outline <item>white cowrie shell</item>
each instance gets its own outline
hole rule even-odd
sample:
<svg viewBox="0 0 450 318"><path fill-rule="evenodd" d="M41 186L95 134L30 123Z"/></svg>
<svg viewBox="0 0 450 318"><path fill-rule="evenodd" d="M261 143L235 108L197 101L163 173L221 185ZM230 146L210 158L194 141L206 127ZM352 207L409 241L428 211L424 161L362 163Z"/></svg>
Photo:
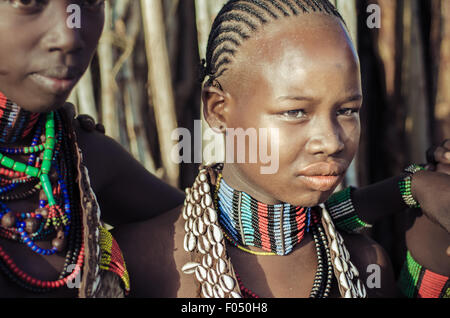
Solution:
<svg viewBox="0 0 450 318"><path fill-rule="evenodd" d="M188 203L187 207L186 205L186 215L189 217L193 216L192 215L193 205L191 203Z"/></svg>
<svg viewBox="0 0 450 318"><path fill-rule="evenodd" d="M201 236L200 241L201 239L204 248L206 252L209 252L211 248L211 244L208 239L204 236Z"/></svg>
<svg viewBox="0 0 450 318"><path fill-rule="evenodd" d="M188 244L189 236L189 232L185 234L183 243L183 247L186 252L190 252L189 249Z"/></svg>
<svg viewBox="0 0 450 318"><path fill-rule="evenodd" d="M218 278L217 274L214 269L209 269L207 275L207 279L209 283L213 285L217 284L218 280Z"/></svg>
<svg viewBox="0 0 450 318"><path fill-rule="evenodd" d="M200 195L198 191L198 190L195 189L193 192L193 197L196 203L199 203L200 199Z"/></svg>
<svg viewBox="0 0 450 318"><path fill-rule="evenodd" d="M350 270L349 270L345 272L346 276L350 282L351 280L352 282L354 275L353 277L353 272Z"/></svg>
<svg viewBox="0 0 450 318"><path fill-rule="evenodd" d="M341 273L339 277L339 281L342 287L343 286L345 290L346 288L346 290L350 288L349 283L348 285L347 279L344 273Z"/></svg>
<svg viewBox="0 0 450 318"><path fill-rule="evenodd" d="M364 287L359 279L358 278L357 283L358 296L362 298L366 298L367 294L365 287Z"/></svg>
<svg viewBox="0 0 450 318"><path fill-rule="evenodd" d="M340 258L343 268L343 272L347 272L349 269L348 264L344 257L341 254Z"/></svg>
<svg viewBox="0 0 450 318"><path fill-rule="evenodd" d="M334 260L334 264L336 269L340 272L343 272L343 267L341 262L339 258L340 257L336 257Z"/></svg>
<svg viewBox="0 0 450 318"><path fill-rule="evenodd" d="M213 246L213 248L212 253L214 258L217 259L221 258L224 252L224 247L221 243L217 243L217 244Z"/></svg>
<svg viewBox="0 0 450 318"><path fill-rule="evenodd" d="M188 238L188 251L191 252L194 250L197 244L197 240L193 233L191 232L187 234Z"/></svg>
<svg viewBox="0 0 450 318"><path fill-rule="evenodd" d="M216 270L219 275L224 274L227 272L228 268L227 264L223 259L219 258L216 265Z"/></svg>
<svg viewBox="0 0 450 318"><path fill-rule="evenodd" d="M188 226L188 222L185 222L184 225L185 232L188 233L190 231Z"/></svg>
<svg viewBox="0 0 450 318"><path fill-rule="evenodd" d="M328 227L328 231L330 235L333 240L336 238L336 232L334 226L330 223Z"/></svg>
<svg viewBox="0 0 450 318"><path fill-rule="evenodd" d="M203 182L207 181L206 171L203 173L199 173L199 174L198 176L200 181Z"/></svg>
<svg viewBox="0 0 450 318"><path fill-rule="evenodd" d="M243 297L239 294L233 291L230 293L230 298L232 298L239 299Z"/></svg>
<svg viewBox="0 0 450 318"><path fill-rule="evenodd" d="M213 288L213 293L215 298L224 298L225 296L225 294L221 287L219 285L215 285Z"/></svg>
<svg viewBox="0 0 450 318"><path fill-rule="evenodd" d="M188 219L187 212L187 206L185 206L182 211L182 216L184 220L187 220Z"/></svg>
<svg viewBox="0 0 450 318"><path fill-rule="evenodd" d="M329 214L324 208L322 211L322 216L327 223L330 223L331 221L331 219Z"/></svg>
<svg viewBox="0 0 450 318"><path fill-rule="evenodd" d="M208 298L212 298L214 296L213 293L212 287L208 282L204 282L202 285L202 293L203 297Z"/></svg>
<svg viewBox="0 0 450 318"><path fill-rule="evenodd" d="M212 264L213 264L213 260L212 257L208 254L203 257L202 262L203 267L207 268L211 268Z"/></svg>
<svg viewBox="0 0 450 318"><path fill-rule="evenodd" d="M197 238L200 235L198 229L198 219L197 219L193 222L193 226L192 231Z"/></svg>
<svg viewBox="0 0 450 318"><path fill-rule="evenodd" d="M354 276L357 277L359 277L359 272L355 266L352 262L349 262L350 266L350 270L352 271Z"/></svg>
<svg viewBox="0 0 450 318"><path fill-rule="evenodd" d="M235 280L231 277L227 275L221 275L219 279L219 283L221 287L226 293L230 293L234 288L236 285L236 284Z"/></svg>
<svg viewBox="0 0 450 318"><path fill-rule="evenodd" d="M202 203L204 203L206 209L206 207L211 207L213 202L211 197L210 194L206 194L203 196Z"/></svg>
<svg viewBox="0 0 450 318"><path fill-rule="evenodd" d="M336 233L336 236L339 244L343 244L344 240L340 233Z"/></svg>
<svg viewBox="0 0 450 318"><path fill-rule="evenodd" d="M345 298L352 298L351 291L350 289L346 291L344 297Z"/></svg>
<svg viewBox="0 0 450 318"><path fill-rule="evenodd" d="M204 245L200 239L199 239L197 244L197 248L200 253L204 255L208 253L207 252L204 247Z"/></svg>
<svg viewBox="0 0 450 318"><path fill-rule="evenodd" d="M208 220L210 224L217 222L218 218L218 214L217 214L216 210L210 207L209 206L206 210L205 216L206 214L208 219Z"/></svg>
<svg viewBox="0 0 450 318"><path fill-rule="evenodd" d="M194 274L196 269L200 264L195 262L188 262L181 269L184 274Z"/></svg>
<svg viewBox="0 0 450 318"><path fill-rule="evenodd" d="M336 257L339 257L340 255L338 245L336 240L333 240L331 244L331 249L336 255Z"/></svg>
<svg viewBox="0 0 450 318"><path fill-rule="evenodd" d="M196 204L195 211L195 215L196 217L200 217L202 215L202 211L203 212L201 207L197 205Z"/></svg>
<svg viewBox="0 0 450 318"><path fill-rule="evenodd" d="M193 218L189 218L188 222L188 226L191 231L192 231L193 227L193 222L194 222Z"/></svg>
<svg viewBox="0 0 450 318"><path fill-rule="evenodd" d="M198 281L201 283L206 280L207 273L206 269L199 265L195 270L195 274Z"/></svg>
<svg viewBox="0 0 450 318"><path fill-rule="evenodd" d="M210 240L211 241L215 241L216 243L220 243L223 239L223 235L222 231L217 225L213 224L211 224L208 228L208 237Z"/></svg>
<svg viewBox="0 0 450 318"><path fill-rule="evenodd" d="M356 289L354 285L352 283L351 291L353 299L354 298L358 298L358 294Z"/></svg>
<svg viewBox="0 0 450 318"><path fill-rule="evenodd" d="M204 193L209 194L211 189L209 184L207 183L203 183L201 187L201 189L202 189Z"/></svg>
<svg viewBox="0 0 450 318"><path fill-rule="evenodd" d="M206 229L207 229L202 219L203 218L199 218L198 220L197 218L198 226L198 232L202 235L206 233Z"/></svg>

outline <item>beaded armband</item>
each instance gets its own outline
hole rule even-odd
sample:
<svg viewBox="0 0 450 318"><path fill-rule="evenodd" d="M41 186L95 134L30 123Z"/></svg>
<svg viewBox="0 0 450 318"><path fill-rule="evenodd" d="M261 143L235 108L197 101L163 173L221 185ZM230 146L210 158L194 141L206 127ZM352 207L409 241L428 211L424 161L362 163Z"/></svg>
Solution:
<svg viewBox="0 0 450 318"><path fill-rule="evenodd" d="M325 204L325 205L331 216L337 228L350 233L357 232L365 228L371 228L372 226L366 223L359 218L354 207L352 199L352 193L354 190L353 186L342 191L334 194L333 194Z"/></svg>
<svg viewBox="0 0 450 318"><path fill-rule="evenodd" d="M412 180L412 176L416 173L425 169L423 166L419 165L411 165L404 170L404 171L409 174L399 182L399 187L402 198L405 204L410 208L420 208L420 204L415 200L412 194L411 186Z"/></svg>

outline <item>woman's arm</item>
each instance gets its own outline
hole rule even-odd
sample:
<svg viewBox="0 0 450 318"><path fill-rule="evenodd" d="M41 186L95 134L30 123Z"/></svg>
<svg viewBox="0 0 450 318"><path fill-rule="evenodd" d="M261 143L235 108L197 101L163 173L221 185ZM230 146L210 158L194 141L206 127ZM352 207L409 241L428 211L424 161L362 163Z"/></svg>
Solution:
<svg viewBox="0 0 450 318"><path fill-rule="evenodd" d="M416 173L412 176L411 187L412 196L420 205L423 212L428 218L442 227L449 232L450 228L450 221L448 195L448 190L450 179L450 140L446 140L440 147L435 148L433 155L434 164L427 167L430 171L421 171ZM352 191L351 198L351 203L357 216L366 223L373 224L394 213L404 213L409 208L404 202L400 189L399 184L407 174L395 177ZM327 204L330 206L335 205L343 200L343 195L337 200L330 199Z"/></svg>

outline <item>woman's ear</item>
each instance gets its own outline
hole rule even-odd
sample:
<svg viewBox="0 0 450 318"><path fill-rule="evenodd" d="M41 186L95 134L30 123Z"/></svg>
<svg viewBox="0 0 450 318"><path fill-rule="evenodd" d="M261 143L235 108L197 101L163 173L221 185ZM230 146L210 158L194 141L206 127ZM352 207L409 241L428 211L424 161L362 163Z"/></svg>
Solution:
<svg viewBox="0 0 450 318"><path fill-rule="evenodd" d="M205 86L202 91L203 111L204 117L208 124L211 129L218 133L224 133L227 127L226 120L227 105L228 99L228 94L219 88L212 86Z"/></svg>

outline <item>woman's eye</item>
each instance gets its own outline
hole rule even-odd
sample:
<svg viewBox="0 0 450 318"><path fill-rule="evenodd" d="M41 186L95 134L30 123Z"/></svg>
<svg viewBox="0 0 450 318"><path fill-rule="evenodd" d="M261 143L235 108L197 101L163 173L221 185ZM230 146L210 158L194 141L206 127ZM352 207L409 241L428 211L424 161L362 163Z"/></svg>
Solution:
<svg viewBox="0 0 450 318"><path fill-rule="evenodd" d="M307 115L306 114L304 110L293 110L285 112L282 114L285 118L286 117L289 119L300 119Z"/></svg>
<svg viewBox="0 0 450 318"><path fill-rule="evenodd" d="M49 0L9 0L9 2L13 7L18 9L33 10L37 10L42 8L48 1Z"/></svg>
<svg viewBox="0 0 450 318"><path fill-rule="evenodd" d="M344 108L346 109L342 109L338 110L338 115L348 116L348 117L353 115L354 114L359 114L360 110L359 108Z"/></svg>

